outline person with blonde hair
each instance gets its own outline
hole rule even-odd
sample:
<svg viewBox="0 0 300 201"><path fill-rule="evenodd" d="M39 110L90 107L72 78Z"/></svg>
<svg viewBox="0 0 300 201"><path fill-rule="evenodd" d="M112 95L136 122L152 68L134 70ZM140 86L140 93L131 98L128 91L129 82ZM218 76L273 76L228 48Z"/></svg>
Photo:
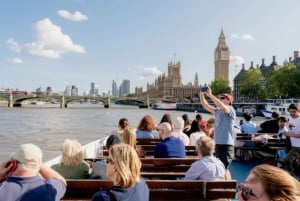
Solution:
<svg viewBox="0 0 300 201"><path fill-rule="evenodd" d="M122 138L124 143L129 145L133 147L137 152L139 157L144 158L145 156L145 152L142 146L137 146L136 143L136 134L134 129L130 128L126 128L123 132Z"/></svg>
<svg viewBox="0 0 300 201"><path fill-rule="evenodd" d="M123 201L137 200L142 201L149 201L149 190L147 185L145 181L140 178L141 162L134 148L127 144L118 144L113 146L109 150L109 156L107 160L107 170L106 174L113 182L113 187L107 190L102 190L95 193L92 197L92 201L114 200Z"/></svg>
<svg viewBox="0 0 300 201"><path fill-rule="evenodd" d="M245 201L249 200L258 201L271 201L269 200L278 201L300 201L300 183L286 171L277 167L265 164L263 164L255 167L251 170L249 175L244 183L239 185L238 188L237 196L240 201Z"/></svg>
<svg viewBox="0 0 300 201"><path fill-rule="evenodd" d="M213 155L215 150L215 144L213 139L207 136L203 136L198 139L196 143L196 147L197 153L200 159L200 160L195 161L187 171L184 179L187 180L225 180L225 176L226 170L224 164L217 158Z"/></svg>
<svg viewBox="0 0 300 201"><path fill-rule="evenodd" d="M127 118L121 118L118 123L118 130L114 131L111 132L111 135L115 135L120 134L118 135L122 136L123 132L126 128L130 127L129 124L129 122Z"/></svg>
<svg viewBox="0 0 300 201"><path fill-rule="evenodd" d="M206 135L213 138L214 136L214 129L215 119L216 118L213 117L209 118L206 122Z"/></svg>
<svg viewBox="0 0 300 201"><path fill-rule="evenodd" d="M60 163L54 165L50 167L52 168L58 172L67 179L78 179L87 178L89 177L90 169L89 165L83 160L84 158L84 151L81 144L76 140L74 139L67 139L63 142L61 150L61 156Z"/></svg>

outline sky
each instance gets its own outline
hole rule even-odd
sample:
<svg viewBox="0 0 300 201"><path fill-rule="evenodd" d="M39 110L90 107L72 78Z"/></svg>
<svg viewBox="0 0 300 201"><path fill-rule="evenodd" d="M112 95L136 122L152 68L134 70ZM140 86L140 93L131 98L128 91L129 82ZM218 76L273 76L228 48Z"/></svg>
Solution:
<svg viewBox="0 0 300 201"><path fill-rule="evenodd" d="M221 30L223 29L230 52L230 81L240 71L243 62L247 70L252 60L255 64L260 64L263 57L267 66L272 62L272 57L276 55L276 62L280 64L293 55L293 51L300 50L300 28L299 24L300 16L300 0L156 0L28 0L24 1L16 0L2 0L0 8L0 23L1 27L0 36L0 88L8 88L21 90L34 91L40 87L44 90L50 85L55 92L63 92L67 86L74 85L78 87L80 94L89 91L91 82L95 83L101 94L111 91L112 81L115 80L119 86L124 79L130 80L130 91L134 93L135 87L142 87L146 90L147 83L152 84L161 72L167 74L169 61L180 61L183 84L192 83L197 71L200 84L209 83L214 80L214 53Z"/></svg>

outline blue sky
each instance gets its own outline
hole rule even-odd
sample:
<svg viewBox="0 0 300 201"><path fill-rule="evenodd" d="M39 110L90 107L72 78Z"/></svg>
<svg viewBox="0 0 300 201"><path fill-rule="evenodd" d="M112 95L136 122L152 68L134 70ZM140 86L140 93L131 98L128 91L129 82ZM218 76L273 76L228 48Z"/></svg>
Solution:
<svg viewBox="0 0 300 201"><path fill-rule="evenodd" d="M241 62L248 68L252 60L255 65L261 63L261 59L265 57L265 62L268 66L272 61L272 56L276 56L277 63L282 64L284 60L293 55L293 50L300 50L300 28L299 24L300 14L300 0L186 0L50 0L2 0L0 8L0 23L1 27L0 38L0 67L1 73L0 88L8 88L32 91L41 86L44 91L47 86L52 86L55 92L62 92L67 85L76 85L81 93L89 90L91 81L98 85L100 93L111 90L112 80L116 80L118 85L125 79L129 79L131 83L131 93L136 86L146 88L147 82L153 83L158 74L163 72L167 73L167 64L172 60L180 60L182 67L183 85L193 81L196 71L198 74L200 83L210 83L214 78L214 51L217 45L219 33L223 27L227 43L231 51L230 80L241 68Z"/></svg>

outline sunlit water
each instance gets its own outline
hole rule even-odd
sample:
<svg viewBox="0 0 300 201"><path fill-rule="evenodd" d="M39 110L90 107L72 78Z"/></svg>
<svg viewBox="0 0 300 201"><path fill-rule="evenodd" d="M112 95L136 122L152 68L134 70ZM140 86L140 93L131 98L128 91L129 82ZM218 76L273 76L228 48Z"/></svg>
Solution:
<svg viewBox="0 0 300 201"><path fill-rule="evenodd" d="M195 112L173 111L166 111L147 109L140 109L136 107L130 107L113 105L111 109L104 108L103 105L91 104L70 104L68 108L60 110L59 105L46 105L38 106L26 105L20 108L7 108L6 105L0 105L0 161L7 159L10 155L20 144L27 143L33 143L41 147L44 155L42 161L46 161L60 154L60 147L65 138L77 139L82 145L107 135L112 131L117 129L118 122L120 118L127 117L132 127L136 127L143 116L147 114L151 115L158 124L163 114L167 112L171 114L173 118L182 114L187 113L191 118L195 118ZM205 119L212 116L209 114L202 114ZM239 120L238 118L237 125Z"/></svg>

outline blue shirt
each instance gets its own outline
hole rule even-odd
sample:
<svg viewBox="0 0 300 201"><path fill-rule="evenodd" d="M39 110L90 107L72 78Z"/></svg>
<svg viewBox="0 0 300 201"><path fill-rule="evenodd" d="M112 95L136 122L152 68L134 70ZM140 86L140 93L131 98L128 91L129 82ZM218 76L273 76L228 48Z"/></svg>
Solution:
<svg viewBox="0 0 300 201"><path fill-rule="evenodd" d="M244 133L255 133L257 132L256 125L256 124L251 121L248 121L241 125L241 132Z"/></svg>
<svg viewBox="0 0 300 201"><path fill-rule="evenodd" d="M102 190L98 192L93 195L91 200L94 201L143 201L149 201L149 190L147 184L143 180L128 188L122 188L114 186L109 190Z"/></svg>
<svg viewBox="0 0 300 201"><path fill-rule="evenodd" d="M150 131L145 131L137 129L136 132L136 137L139 138L147 138L151 139L155 138L159 138L158 132L156 130Z"/></svg>
<svg viewBox="0 0 300 201"><path fill-rule="evenodd" d="M3 182L0 188L0 201L13 201L17 200L28 201L59 201L63 197L66 190L66 186L62 180L53 179L43 180L40 176L26 177L13 177L11 176L7 178L6 182Z"/></svg>
<svg viewBox="0 0 300 201"><path fill-rule="evenodd" d="M179 158L185 158L186 156L185 150L185 146L181 140L172 136L165 138L162 142L156 145L154 152L154 157L157 158L172 158L170 157Z"/></svg>

